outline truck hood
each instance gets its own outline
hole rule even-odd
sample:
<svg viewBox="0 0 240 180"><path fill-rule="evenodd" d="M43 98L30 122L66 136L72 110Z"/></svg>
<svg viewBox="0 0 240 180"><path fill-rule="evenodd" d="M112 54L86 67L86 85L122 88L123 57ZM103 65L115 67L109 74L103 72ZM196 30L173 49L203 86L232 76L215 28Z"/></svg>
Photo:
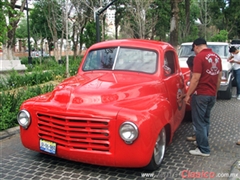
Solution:
<svg viewBox="0 0 240 180"><path fill-rule="evenodd" d="M229 71L232 67L231 63L228 62L227 59L223 58L221 58L222 60L222 70L225 71ZM179 58L179 63L181 68L188 68L188 66L186 62L188 58L189 57L183 57L185 58L181 57L183 58Z"/></svg>
<svg viewBox="0 0 240 180"><path fill-rule="evenodd" d="M111 106L111 109L114 105L114 108L119 107L136 107L142 103L146 103L150 101L157 96L159 97L159 92L160 94L162 88L159 87L159 80L153 77L155 75L150 75L138 73L126 72L118 73L114 72L91 73L89 72L82 75L78 75L71 77L67 79L61 83L50 93L39 96L35 99L35 106L41 105L49 108L48 106L54 107L60 110L76 110L80 107L84 109L89 108L93 109L96 108L106 106L105 109Z"/></svg>

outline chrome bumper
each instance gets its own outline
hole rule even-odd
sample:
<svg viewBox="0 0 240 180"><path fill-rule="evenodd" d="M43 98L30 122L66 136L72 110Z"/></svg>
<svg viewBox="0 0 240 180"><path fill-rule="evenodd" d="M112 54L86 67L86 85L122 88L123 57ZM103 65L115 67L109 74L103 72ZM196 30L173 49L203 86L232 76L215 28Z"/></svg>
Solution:
<svg viewBox="0 0 240 180"><path fill-rule="evenodd" d="M228 81L221 81L220 86L218 90L219 91L227 91L227 87L228 88L230 83L232 83L233 78L232 74L229 74Z"/></svg>

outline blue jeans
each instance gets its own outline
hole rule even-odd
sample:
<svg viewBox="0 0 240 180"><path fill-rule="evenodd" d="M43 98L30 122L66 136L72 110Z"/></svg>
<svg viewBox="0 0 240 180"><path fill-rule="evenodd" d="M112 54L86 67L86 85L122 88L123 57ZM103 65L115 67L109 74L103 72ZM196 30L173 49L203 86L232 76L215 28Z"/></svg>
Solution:
<svg viewBox="0 0 240 180"><path fill-rule="evenodd" d="M237 95L240 95L240 69L236 70L233 70L233 74L236 80L237 91Z"/></svg>
<svg viewBox="0 0 240 180"><path fill-rule="evenodd" d="M210 123L210 114L213 107L216 101L216 97L214 96L199 95L193 94L191 98L191 102L192 116L193 126L195 127L195 131L196 139L198 147L202 153L209 154L210 154L210 149L208 139Z"/></svg>

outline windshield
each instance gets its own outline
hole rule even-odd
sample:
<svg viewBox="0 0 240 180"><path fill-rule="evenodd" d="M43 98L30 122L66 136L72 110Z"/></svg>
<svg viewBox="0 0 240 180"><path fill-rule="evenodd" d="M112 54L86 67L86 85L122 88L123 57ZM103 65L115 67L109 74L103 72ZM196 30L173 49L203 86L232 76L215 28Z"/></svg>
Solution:
<svg viewBox="0 0 240 180"><path fill-rule="evenodd" d="M157 53L154 51L149 50L145 49L127 48L123 47L112 47L110 48L98 49L90 51L87 56L83 66L83 71L104 70L118 70L135 71L147 73L153 73L156 71L157 63Z"/></svg>
<svg viewBox="0 0 240 180"><path fill-rule="evenodd" d="M227 45L206 45L210 48L222 58L228 58L230 55L229 50L229 46ZM178 55L180 59L181 58L186 57L193 56L195 55L194 51L191 51L192 47L192 45L182 45L180 48Z"/></svg>

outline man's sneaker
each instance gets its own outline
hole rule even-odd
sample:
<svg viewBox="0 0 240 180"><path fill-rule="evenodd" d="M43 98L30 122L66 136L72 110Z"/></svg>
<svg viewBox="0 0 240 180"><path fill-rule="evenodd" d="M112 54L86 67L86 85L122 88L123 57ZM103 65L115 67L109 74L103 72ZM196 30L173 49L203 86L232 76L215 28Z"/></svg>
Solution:
<svg viewBox="0 0 240 180"><path fill-rule="evenodd" d="M237 98L237 100L240 100L240 95L238 95Z"/></svg>
<svg viewBox="0 0 240 180"><path fill-rule="evenodd" d="M196 136L194 135L190 136L185 139L188 141L196 141Z"/></svg>
<svg viewBox="0 0 240 180"><path fill-rule="evenodd" d="M203 153L197 148L194 150L190 150L189 153L193 155L197 155L207 157L211 155L209 154Z"/></svg>
<svg viewBox="0 0 240 180"><path fill-rule="evenodd" d="M196 141L193 141L193 144L196 146L198 146Z"/></svg>
<svg viewBox="0 0 240 180"><path fill-rule="evenodd" d="M235 144L240 145L240 140Z"/></svg>
<svg viewBox="0 0 240 180"><path fill-rule="evenodd" d="M232 94L232 98L236 98L237 96L238 95Z"/></svg>

